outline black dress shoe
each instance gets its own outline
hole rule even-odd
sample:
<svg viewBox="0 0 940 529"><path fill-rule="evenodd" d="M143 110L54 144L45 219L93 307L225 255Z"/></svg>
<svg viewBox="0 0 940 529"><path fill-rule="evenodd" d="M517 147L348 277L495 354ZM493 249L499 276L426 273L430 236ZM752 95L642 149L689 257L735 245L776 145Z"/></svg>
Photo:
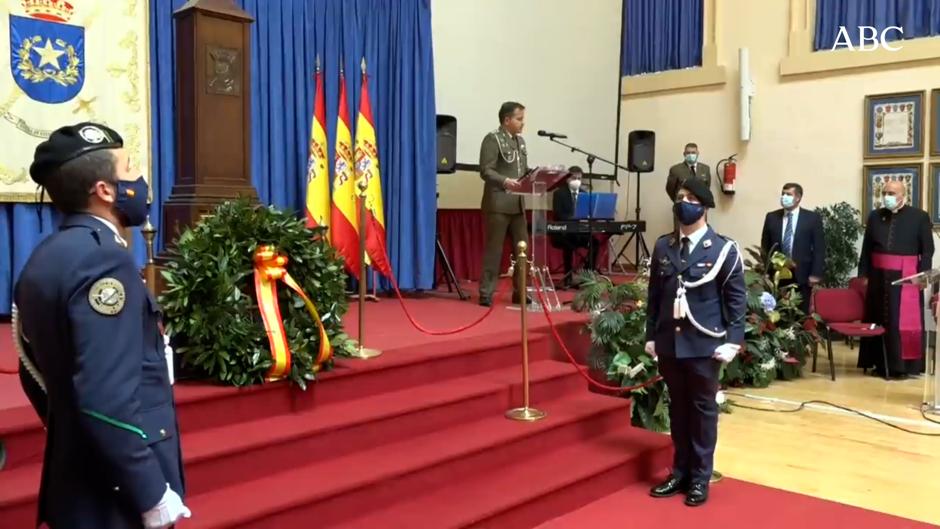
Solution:
<svg viewBox="0 0 940 529"><path fill-rule="evenodd" d="M667 479L658 485L650 489L650 496L661 498L670 497L686 490L687 486L687 482L671 474Z"/></svg>
<svg viewBox="0 0 940 529"><path fill-rule="evenodd" d="M685 504L694 507L702 505L707 501L709 488L708 484L698 483L691 484L686 492Z"/></svg>
<svg viewBox="0 0 940 529"><path fill-rule="evenodd" d="M492 305L492 299L488 297L481 297L479 300L479 304L480 306L489 307Z"/></svg>

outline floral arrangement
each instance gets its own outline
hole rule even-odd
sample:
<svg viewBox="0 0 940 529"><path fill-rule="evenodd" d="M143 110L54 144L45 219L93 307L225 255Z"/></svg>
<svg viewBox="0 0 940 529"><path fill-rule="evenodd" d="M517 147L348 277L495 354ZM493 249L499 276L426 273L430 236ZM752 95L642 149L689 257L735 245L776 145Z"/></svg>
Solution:
<svg viewBox="0 0 940 529"><path fill-rule="evenodd" d="M745 280L747 288L747 312L745 328L745 348L733 361L725 366L722 373L722 383L727 386L745 386L766 387L776 378L791 379L800 376L802 367L818 338L808 317L800 308L801 296L795 284L786 284L786 280L792 279L795 263L780 252L767 253L756 247L747 249Z"/></svg>

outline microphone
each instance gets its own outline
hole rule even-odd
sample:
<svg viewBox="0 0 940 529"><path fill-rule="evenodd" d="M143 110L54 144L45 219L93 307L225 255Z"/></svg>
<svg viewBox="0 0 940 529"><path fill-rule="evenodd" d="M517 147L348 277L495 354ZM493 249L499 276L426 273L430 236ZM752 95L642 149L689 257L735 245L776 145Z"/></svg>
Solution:
<svg viewBox="0 0 940 529"><path fill-rule="evenodd" d="M563 139L567 139L567 135L547 131L543 130L539 130L537 133L538 136L547 137L551 139L558 138Z"/></svg>

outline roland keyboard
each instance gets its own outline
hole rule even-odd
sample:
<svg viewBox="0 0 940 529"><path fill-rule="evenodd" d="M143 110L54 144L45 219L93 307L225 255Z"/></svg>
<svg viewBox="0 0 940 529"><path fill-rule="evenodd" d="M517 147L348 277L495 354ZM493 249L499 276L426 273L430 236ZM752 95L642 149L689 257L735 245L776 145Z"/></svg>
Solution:
<svg viewBox="0 0 940 529"><path fill-rule="evenodd" d="M645 221L626 221L594 220L592 223L585 219L580 220L560 221L551 221L547 222L547 233L569 233L573 234L588 233L596 233L613 235L640 232L645 232L646 225Z"/></svg>

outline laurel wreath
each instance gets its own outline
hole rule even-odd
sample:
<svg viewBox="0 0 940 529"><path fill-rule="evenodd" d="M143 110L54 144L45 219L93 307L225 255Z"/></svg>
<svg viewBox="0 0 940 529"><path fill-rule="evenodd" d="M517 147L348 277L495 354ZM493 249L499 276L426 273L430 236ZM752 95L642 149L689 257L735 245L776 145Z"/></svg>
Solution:
<svg viewBox="0 0 940 529"><path fill-rule="evenodd" d="M67 52L68 66L63 70L53 71L52 69L44 70L37 68L31 60L31 52L34 46L42 41L42 36L35 36L23 40L21 47L17 52L20 62L17 68L24 79L36 83L50 80L64 87L75 84L79 77L79 67L81 60L77 55L73 46L60 39L55 39L54 43Z"/></svg>

